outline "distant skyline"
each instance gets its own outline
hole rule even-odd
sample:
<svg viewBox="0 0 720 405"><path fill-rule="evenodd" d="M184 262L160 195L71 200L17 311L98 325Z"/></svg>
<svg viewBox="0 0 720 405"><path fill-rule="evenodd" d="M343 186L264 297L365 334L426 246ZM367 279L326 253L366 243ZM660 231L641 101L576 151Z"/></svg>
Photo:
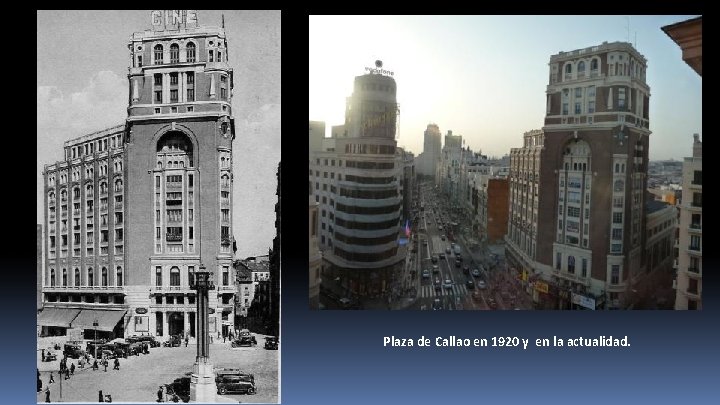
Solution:
<svg viewBox="0 0 720 405"><path fill-rule="evenodd" d="M309 120L326 121L327 128L344 123L345 99L351 95L354 77L360 75L378 59L382 60L386 69L394 72L400 111L398 145L406 148L417 155L422 152L424 131L429 123L437 123L443 136L451 129L455 135L462 135L466 146L487 155L500 157L521 146L523 132L543 127L550 55L616 41L631 42L648 61L647 82L650 87L650 145L649 156L651 160L680 159L692 155L692 133L702 134L702 79L682 59L680 48L660 27L696 17L690 16L309 16L309 55Z"/></svg>
<svg viewBox="0 0 720 405"><path fill-rule="evenodd" d="M92 11L37 11L37 224L44 224L43 206L44 200L43 166L63 159L63 143L68 140L124 123L126 118L129 93L127 77L130 55L127 45L133 32L140 32L151 28L150 10ZM234 143L233 232L237 241L239 258L267 254L275 234L276 173L280 159L280 11L220 11L198 10L198 21L200 26L220 26L224 15L227 38L229 65L234 69L234 86L232 102L236 133Z"/></svg>

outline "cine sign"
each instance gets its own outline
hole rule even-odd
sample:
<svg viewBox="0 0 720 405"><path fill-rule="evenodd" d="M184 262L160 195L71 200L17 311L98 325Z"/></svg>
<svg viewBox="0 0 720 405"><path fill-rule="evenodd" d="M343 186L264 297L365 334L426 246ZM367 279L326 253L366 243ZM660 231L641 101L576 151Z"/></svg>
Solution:
<svg viewBox="0 0 720 405"><path fill-rule="evenodd" d="M151 23L154 30L163 30L167 27L179 27L180 25L191 26L197 26L197 10L153 10L151 13Z"/></svg>

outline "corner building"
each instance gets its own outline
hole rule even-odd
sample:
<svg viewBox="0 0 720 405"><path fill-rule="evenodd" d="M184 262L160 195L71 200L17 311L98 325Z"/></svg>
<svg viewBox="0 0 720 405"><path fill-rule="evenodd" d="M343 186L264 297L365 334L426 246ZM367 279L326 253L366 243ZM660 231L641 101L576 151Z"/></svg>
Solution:
<svg viewBox="0 0 720 405"><path fill-rule="evenodd" d="M519 171L515 163L511 173L511 194L514 202L518 192L535 196L535 186L541 197L532 202L537 205L537 214L527 218L530 208L511 204L511 223L509 227L510 255L516 267L525 270L536 283L534 298L540 308L576 309L619 308L624 307L630 279L646 269L644 199L647 180L648 149L650 132L648 111L650 90L645 80L647 61L628 42L605 43L600 45L551 56L549 80L546 93L547 107L539 165L535 163L539 182ZM519 224L534 224L537 220L537 235L533 229L520 230ZM532 237L519 236L528 230ZM524 210L520 218L516 213L517 209Z"/></svg>
<svg viewBox="0 0 720 405"><path fill-rule="evenodd" d="M343 136L325 139L322 150L310 152L310 189L319 205L320 244L326 264L322 283L339 283L340 288L361 296L389 291L392 285L393 274L405 257L405 248L398 245L401 216L403 212L402 184L406 157L396 149L396 83L392 77L374 73L355 77L353 95L347 99Z"/></svg>
<svg viewBox="0 0 720 405"><path fill-rule="evenodd" d="M111 307L123 318L108 331L115 335L152 334L166 339L171 335L188 333L195 337L195 307L194 275L203 266L210 272L216 288L210 292L210 332L215 333L233 328L234 282L231 271L233 254L232 219L232 145L234 129L231 107L233 72L227 61L227 45L224 28L198 26L183 14L182 22L135 33L130 38L129 94L128 117L124 125L66 142L66 160L46 167L45 174L49 224L62 239L58 259L55 247L47 263L50 273L75 269L75 279L67 285L63 277L58 300L69 299L73 306L94 316ZM66 198L73 197L72 225L74 234L66 231ZM66 235L73 237L72 257L67 259ZM55 221L53 206L62 206L61 221ZM46 278L46 285L58 287L58 281ZM71 323L72 327L94 328ZM59 242L48 239L50 247Z"/></svg>

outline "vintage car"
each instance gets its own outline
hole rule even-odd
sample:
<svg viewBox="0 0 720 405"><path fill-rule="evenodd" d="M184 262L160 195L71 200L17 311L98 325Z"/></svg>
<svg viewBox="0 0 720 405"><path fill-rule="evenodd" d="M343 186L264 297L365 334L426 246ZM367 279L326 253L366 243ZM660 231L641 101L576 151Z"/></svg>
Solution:
<svg viewBox="0 0 720 405"><path fill-rule="evenodd" d="M235 348L238 347L248 347L252 346L256 344L255 338L251 336L241 336L237 339L233 340L232 344L231 342L231 347Z"/></svg>
<svg viewBox="0 0 720 405"><path fill-rule="evenodd" d="M49 350L47 350L43 359L43 361L48 362L54 361L57 360L57 356L56 353Z"/></svg>
<svg viewBox="0 0 720 405"><path fill-rule="evenodd" d="M279 342L278 337L272 336L266 336L265 341L264 348L270 350L278 350L278 344Z"/></svg>
<svg viewBox="0 0 720 405"><path fill-rule="evenodd" d="M221 395L232 393L242 393L251 395L256 393L255 383L253 374L247 374L237 370L224 370L216 372L216 379L217 393Z"/></svg>
<svg viewBox="0 0 720 405"><path fill-rule="evenodd" d="M168 347L180 347L182 343L182 339L181 335L171 335L168 340L168 341L164 342L163 346Z"/></svg>
<svg viewBox="0 0 720 405"><path fill-rule="evenodd" d="M131 336L125 339L127 343L144 342L148 343L151 348L162 346L160 342L156 340L154 336L144 335L136 336L138 335L134 336Z"/></svg>
<svg viewBox="0 0 720 405"><path fill-rule="evenodd" d="M85 351L81 348L80 344L68 343L64 344L63 355L70 358L77 359L85 355Z"/></svg>
<svg viewBox="0 0 720 405"><path fill-rule="evenodd" d="M186 373L184 377L177 378L170 384L166 384L167 395L172 398L173 402L179 402L173 397L177 396L177 400L181 400L183 402L189 402L190 398L190 383L191 379L190 374L192 373Z"/></svg>

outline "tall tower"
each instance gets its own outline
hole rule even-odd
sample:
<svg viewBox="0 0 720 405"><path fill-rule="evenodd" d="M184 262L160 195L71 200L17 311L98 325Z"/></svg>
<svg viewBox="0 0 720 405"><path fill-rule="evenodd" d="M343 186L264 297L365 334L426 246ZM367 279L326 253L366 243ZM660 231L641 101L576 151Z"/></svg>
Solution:
<svg viewBox="0 0 720 405"><path fill-rule="evenodd" d="M424 157L422 170L424 174L434 176L441 157L441 134L437 124L429 124L424 132L424 140L423 151Z"/></svg>
<svg viewBox="0 0 720 405"><path fill-rule="evenodd" d="M383 71L378 60L378 69L369 69L369 73L355 78L353 95L347 99L343 136L331 138L332 147L312 153L310 161L310 187L318 206L320 247L325 261L322 280L331 287L341 289L340 294L351 292L360 296L387 291L392 287L393 274L404 257L404 248L398 244L401 218L403 210L402 185L405 163L395 141L397 108L395 80Z"/></svg>
<svg viewBox="0 0 720 405"><path fill-rule="evenodd" d="M644 209L650 129L648 113L650 90L646 82L646 59L628 43L620 42L606 43L602 45L551 55L542 158L540 165L539 192L552 198L540 198L536 250L538 266L553 287L544 298L560 308L599 307L614 308L623 306L623 299L633 277L645 268Z"/></svg>
<svg viewBox="0 0 720 405"><path fill-rule="evenodd" d="M186 333L195 336L195 291L190 288L201 265L206 267L217 288L210 293L209 305L216 310L210 317L209 333L216 333L232 327L234 279L231 275L233 248L232 223L232 202L233 172L232 145L234 130L231 101L233 84L233 71L228 64L228 48L224 27L199 26L197 10L163 10L151 12L152 29L134 33L129 40L130 63L128 76L130 91L126 129L124 164L127 190L126 241L127 283L130 288L127 299L130 306L149 306L150 330L165 336ZM148 287L151 297L148 304Z"/></svg>

